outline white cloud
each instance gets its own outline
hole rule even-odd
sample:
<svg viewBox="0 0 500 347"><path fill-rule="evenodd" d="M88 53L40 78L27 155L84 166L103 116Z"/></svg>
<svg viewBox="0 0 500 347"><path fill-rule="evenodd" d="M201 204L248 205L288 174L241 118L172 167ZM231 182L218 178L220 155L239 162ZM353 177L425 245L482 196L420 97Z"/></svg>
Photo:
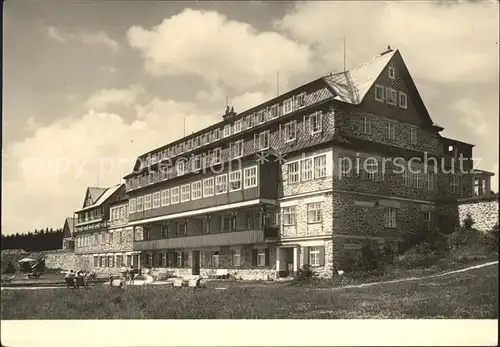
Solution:
<svg viewBox="0 0 500 347"><path fill-rule="evenodd" d="M86 45L104 45L110 48L113 52L118 52L119 48L119 45L117 41L112 39L108 36L106 32L102 31L91 33L83 33L76 35L74 34L64 33L60 30L52 26L47 26L47 32L48 36L53 39L62 43L66 43L70 41L77 40L81 42Z"/></svg>
<svg viewBox="0 0 500 347"><path fill-rule="evenodd" d="M99 90L90 96L86 103L87 108L96 110L100 110L104 109L109 105L114 104L118 104L123 105L127 107L131 106L136 100L139 94L144 92L143 87L133 85L128 88L124 89L103 89Z"/></svg>
<svg viewBox="0 0 500 347"><path fill-rule="evenodd" d="M460 111L460 116L459 120L465 128L479 136L486 135L488 132L488 125L481 111L481 105L477 102L467 98L458 100L454 106L456 110Z"/></svg>
<svg viewBox="0 0 500 347"><path fill-rule="evenodd" d="M252 93L248 92L234 98L230 103L235 109L235 111L239 113L256 106L271 98L271 96L265 93L261 92L254 92Z"/></svg>
<svg viewBox="0 0 500 347"><path fill-rule="evenodd" d="M298 44L275 32L259 32L248 24L230 20L216 12L208 11L195 11L187 9L181 13L163 21L160 25L150 29L134 26L127 31L127 39L131 46L140 51L145 61L145 69L153 75L177 75L190 74L200 76L214 85L223 84L241 90L262 84L275 84L275 74L279 71L285 82L286 77L308 69L310 54L308 46Z"/></svg>
<svg viewBox="0 0 500 347"><path fill-rule="evenodd" d="M431 2L392 1L387 2L304 2L296 4L294 10L276 23L276 27L286 31L299 40L314 45L316 54L322 57L331 70L341 70L343 61L343 35L347 38L347 64L349 68L379 53L389 45L400 50L414 76L438 82L474 82L491 80L498 77L498 2L483 2L477 3L461 2L446 6L439 6Z"/></svg>
<svg viewBox="0 0 500 347"><path fill-rule="evenodd" d="M8 145L5 149L6 161L3 168L2 198L4 202L2 214L2 233L21 232L46 226L53 227L62 226L65 217L71 215L73 211L79 208L86 187L90 185L108 186L117 184L122 176L131 171L133 163L138 155L175 140L183 134L183 120L186 116L186 128L188 133L207 126L221 119L219 114L210 114L190 103L179 103L171 100L165 101L153 99L149 104L137 106L138 117L132 124L128 124L118 114L90 111L79 119L62 119L47 126L39 127L30 138ZM28 210L31 218L25 217Z"/></svg>

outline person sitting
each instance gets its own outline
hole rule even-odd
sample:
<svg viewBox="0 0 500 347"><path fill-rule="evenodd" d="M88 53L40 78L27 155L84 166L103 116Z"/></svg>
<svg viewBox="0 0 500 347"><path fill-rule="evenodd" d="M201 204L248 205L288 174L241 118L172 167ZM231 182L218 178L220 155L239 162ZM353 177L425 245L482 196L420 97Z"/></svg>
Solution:
<svg viewBox="0 0 500 347"><path fill-rule="evenodd" d="M73 287L77 288L76 287L75 278L75 274L72 269L66 274L65 279L66 283L68 287L68 288Z"/></svg>
<svg viewBox="0 0 500 347"><path fill-rule="evenodd" d="M135 270L133 266L133 265L130 266L129 275L129 284L133 285L134 283Z"/></svg>

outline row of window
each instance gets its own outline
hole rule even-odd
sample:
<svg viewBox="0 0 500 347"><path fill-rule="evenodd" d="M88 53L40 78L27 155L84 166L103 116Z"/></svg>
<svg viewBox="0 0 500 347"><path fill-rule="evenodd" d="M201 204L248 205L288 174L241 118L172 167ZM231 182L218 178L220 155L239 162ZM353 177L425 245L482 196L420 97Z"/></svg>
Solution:
<svg viewBox="0 0 500 347"><path fill-rule="evenodd" d="M189 151L219 140L222 138L228 137L266 122L306 106L306 93L301 93L284 101L281 108L278 104L262 109L235 121L231 124L226 124L222 129L218 128L200 135L184 141L176 145L163 150L157 153L153 153L150 157L145 158L145 166L153 165L162 160L180 155Z"/></svg>
<svg viewBox="0 0 500 347"><path fill-rule="evenodd" d="M202 180L160 191L140 197L129 199L129 213L140 212L144 210L148 210L190 201L222 194L239 190L252 188L257 186L257 165L243 169L243 175L241 170L232 171L227 174L218 175L214 177L210 177Z"/></svg>
<svg viewBox="0 0 500 347"><path fill-rule="evenodd" d="M281 210L281 224L284 226L296 225L297 221L297 217L296 206L290 206L288 207L283 207ZM311 224L314 223L320 223L322 219L321 207L321 203L311 203L307 205L307 223Z"/></svg>
<svg viewBox="0 0 500 347"><path fill-rule="evenodd" d="M110 267L110 268L114 267L118 268L125 267L130 267L132 264L132 256L130 255L125 256L121 255L108 255L104 256L94 256L93 259L94 263L94 267Z"/></svg>
<svg viewBox="0 0 500 347"><path fill-rule="evenodd" d="M375 87L375 100L382 102L386 102L386 103L391 105L398 106L404 109L407 109L407 94L403 92L396 90L390 87L376 84Z"/></svg>
<svg viewBox="0 0 500 347"><path fill-rule="evenodd" d="M102 218L103 217L103 213L102 208L97 208L83 212L78 213L78 223L89 221Z"/></svg>
<svg viewBox="0 0 500 347"><path fill-rule="evenodd" d="M326 177L327 173L326 158L326 154L324 154L287 163L287 172L288 184L303 182L309 181L313 179L317 179Z"/></svg>
<svg viewBox="0 0 500 347"><path fill-rule="evenodd" d="M372 135L372 116L368 115L361 115L361 119L360 128L361 133L368 135ZM386 136L388 140L396 140L396 126L398 123L394 121L387 121L386 124L387 129ZM418 141L418 128L414 126L409 126L409 135L408 140L411 145L416 145Z"/></svg>
<svg viewBox="0 0 500 347"><path fill-rule="evenodd" d="M112 221L117 220L123 219L127 217L128 215L128 209L126 205L122 206L114 207L110 208L110 218Z"/></svg>
<svg viewBox="0 0 500 347"><path fill-rule="evenodd" d="M116 241L121 244L122 240L122 230L116 230L112 233L106 232L98 233L87 235L80 236L76 238L76 246L84 248L85 247L100 245L111 244L114 242L114 238L116 237ZM113 235L116 234L116 236Z"/></svg>
<svg viewBox="0 0 500 347"><path fill-rule="evenodd" d="M106 220L99 222L76 227L76 231L79 232L83 231L98 230L103 229L108 227L108 221Z"/></svg>

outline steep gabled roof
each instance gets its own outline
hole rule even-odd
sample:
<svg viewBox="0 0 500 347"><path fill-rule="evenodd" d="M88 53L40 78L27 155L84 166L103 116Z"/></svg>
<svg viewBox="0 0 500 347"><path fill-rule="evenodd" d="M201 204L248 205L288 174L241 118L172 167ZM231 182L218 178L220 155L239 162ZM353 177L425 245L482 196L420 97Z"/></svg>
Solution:
<svg viewBox="0 0 500 347"><path fill-rule="evenodd" d="M334 74L324 77L324 81L337 93L336 99L347 103L356 104L360 104L369 90L373 85L396 52L397 50L383 53L366 62L363 63L348 71Z"/></svg>
<svg viewBox="0 0 500 347"><path fill-rule="evenodd" d="M73 235L74 231L74 227L76 220L76 218L72 217L67 217L63 228L65 228L67 225L70 233L70 235Z"/></svg>
<svg viewBox="0 0 500 347"><path fill-rule="evenodd" d="M121 187L124 185L122 184L118 184L118 185L108 188L96 188L99 189L104 189L103 193L101 193L95 201L93 198L93 204L90 205L85 207L78 211L77 212L83 211L97 207L101 205L110 197ZM88 190L88 194L92 188L93 187L89 187Z"/></svg>

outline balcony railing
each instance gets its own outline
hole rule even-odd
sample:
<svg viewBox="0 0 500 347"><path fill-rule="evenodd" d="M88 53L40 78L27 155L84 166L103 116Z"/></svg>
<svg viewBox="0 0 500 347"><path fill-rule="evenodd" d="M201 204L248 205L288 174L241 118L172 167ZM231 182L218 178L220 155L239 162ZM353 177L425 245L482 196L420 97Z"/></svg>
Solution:
<svg viewBox="0 0 500 347"><path fill-rule="evenodd" d="M134 242L134 250L150 250L165 249L188 248L195 248L219 246L225 246L263 243L269 238L276 238L278 235L278 227L265 227L267 228L250 230L221 233L192 236L179 237L162 239L155 240L139 241Z"/></svg>

